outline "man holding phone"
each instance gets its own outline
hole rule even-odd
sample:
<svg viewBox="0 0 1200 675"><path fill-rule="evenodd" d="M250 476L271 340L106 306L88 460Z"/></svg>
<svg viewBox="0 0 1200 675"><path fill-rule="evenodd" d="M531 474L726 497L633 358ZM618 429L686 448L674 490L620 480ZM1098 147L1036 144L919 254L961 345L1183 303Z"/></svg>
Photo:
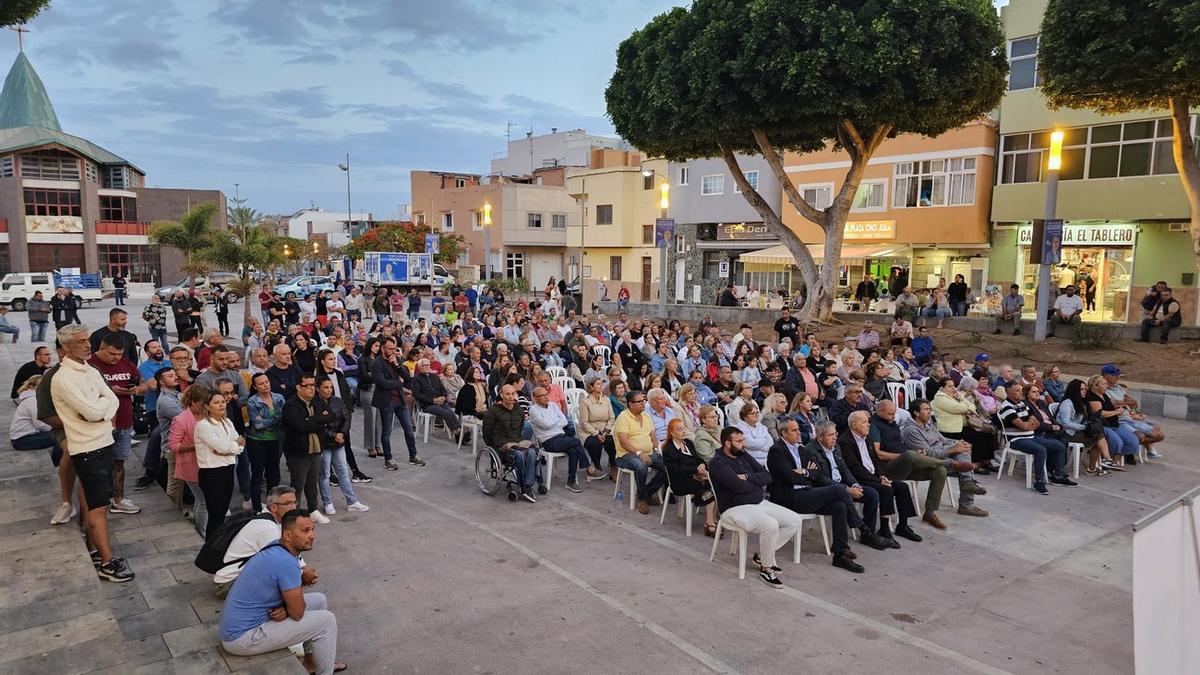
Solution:
<svg viewBox="0 0 1200 675"><path fill-rule="evenodd" d="M126 342L119 333L114 332L102 337L99 350L92 354L87 363L99 371L105 382L117 397L119 405L113 424L114 453L113 458L113 492L109 509L112 513L135 514L142 510L124 495L125 461L132 455L133 415L133 397L146 391L147 387L142 382L137 366L124 357Z"/></svg>

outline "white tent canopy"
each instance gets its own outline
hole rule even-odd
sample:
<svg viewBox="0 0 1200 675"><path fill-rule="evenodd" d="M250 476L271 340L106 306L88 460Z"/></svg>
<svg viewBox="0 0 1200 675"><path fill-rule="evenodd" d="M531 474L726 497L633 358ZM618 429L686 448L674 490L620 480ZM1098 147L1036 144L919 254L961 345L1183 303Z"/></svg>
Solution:
<svg viewBox="0 0 1200 675"><path fill-rule="evenodd" d="M898 252L907 252L907 246L894 244L863 244L861 245L844 245L841 252L841 261L892 257ZM795 264L794 257L783 244L756 251L744 253L739 256L739 261L743 263L751 263L789 265ZM823 257L824 249L823 245L807 245L808 249L819 265Z"/></svg>

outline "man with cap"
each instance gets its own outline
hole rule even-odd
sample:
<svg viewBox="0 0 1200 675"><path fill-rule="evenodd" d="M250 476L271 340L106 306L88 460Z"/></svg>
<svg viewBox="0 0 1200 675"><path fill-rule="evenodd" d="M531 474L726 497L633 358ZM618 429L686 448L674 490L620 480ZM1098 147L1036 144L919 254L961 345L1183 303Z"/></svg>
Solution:
<svg viewBox="0 0 1200 675"><path fill-rule="evenodd" d="M974 362L975 364L970 374L976 381L985 383L990 382L990 356L986 353L981 353L976 355Z"/></svg>
<svg viewBox="0 0 1200 675"><path fill-rule="evenodd" d="M1147 458L1159 458L1163 456L1153 448L1154 444L1165 440L1165 435L1160 427L1150 422L1145 415L1137 412L1138 401L1130 396L1127 388L1119 382L1122 372L1116 365L1111 363L1101 367L1101 374L1108 386L1106 394L1116 407L1125 406L1125 410L1118 418L1119 426L1133 432L1147 451Z"/></svg>

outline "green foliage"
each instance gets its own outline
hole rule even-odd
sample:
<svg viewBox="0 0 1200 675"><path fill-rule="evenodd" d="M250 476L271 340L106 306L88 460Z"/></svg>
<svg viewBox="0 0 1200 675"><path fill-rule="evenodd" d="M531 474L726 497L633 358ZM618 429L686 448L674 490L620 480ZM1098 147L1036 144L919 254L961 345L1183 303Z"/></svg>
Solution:
<svg viewBox="0 0 1200 675"><path fill-rule="evenodd" d="M1172 97L1200 99L1200 43L1197 39L1197 28L1200 24L1200 0L1050 0L1043 22L1038 57L1042 91L1053 106L1090 109L1103 113L1120 113L1150 108L1166 109Z"/></svg>
<svg viewBox="0 0 1200 675"><path fill-rule="evenodd" d="M35 17L50 4L50 0L3 0L0 4L0 28L26 23Z"/></svg>
<svg viewBox="0 0 1200 675"><path fill-rule="evenodd" d="M371 251L410 252L425 252L425 235L433 231L429 225L416 225L407 221L383 221L340 249L341 253L355 259L362 258L364 253ZM466 244L462 235L438 232L439 240L439 254L435 257L435 261L444 265L454 265L457 261L460 252Z"/></svg>
<svg viewBox="0 0 1200 675"><path fill-rule="evenodd" d="M719 155L721 144L737 152L760 153L750 130L762 129L776 148L801 151L818 150L828 142L844 142L838 125L846 119L865 136L872 130L890 127L890 135L909 132L933 136L977 118L1000 103L1007 69L999 20L990 0L696 0L689 9L677 8L659 16L625 40L618 48L616 70L605 93L609 113L617 132L648 154L678 160Z"/></svg>
<svg viewBox="0 0 1200 675"><path fill-rule="evenodd" d="M1098 349L1110 347L1117 340L1117 331L1115 326L1108 324L1081 323L1073 329L1072 344L1075 349Z"/></svg>

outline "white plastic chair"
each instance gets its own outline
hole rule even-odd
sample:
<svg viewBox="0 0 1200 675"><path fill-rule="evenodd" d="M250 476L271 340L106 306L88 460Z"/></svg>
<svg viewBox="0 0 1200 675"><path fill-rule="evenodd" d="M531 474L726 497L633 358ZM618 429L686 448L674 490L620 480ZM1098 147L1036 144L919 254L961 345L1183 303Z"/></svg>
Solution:
<svg viewBox="0 0 1200 675"><path fill-rule="evenodd" d="M1008 460L1008 474L1013 476L1017 459L1023 460L1025 467L1027 489L1032 489L1033 481L1033 462L1034 456L1011 447L1011 439L1020 437L1010 437L1009 433L1003 432L1003 444L997 472L997 482L1004 474L1005 464Z"/></svg>
<svg viewBox="0 0 1200 675"><path fill-rule="evenodd" d="M553 383L557 385L565 392L572 390L576 390L578 387L577 383L573 378L567 377L562 377L560 378L554 378Z"/></svg>
<svg viewBox="0 0 1200 675"><path fill-rule="evenodd" d="M629 508L631 510L635 509L636 493L636 476L633 471L625 468L618 467L613 493L613 499L615 500L620 489L623 478L627 476L629 484L628 496Z"/></svg>
<svg viewBox="0 0 1200 675"><path fill-rule="evenodd" d="M687 495L677 496L677 518L685 518L685 536L689 537L692 536L692 529L693 513L698 507L693 507L693 496L689 494ZM670 478L669 473L666 473L667 483L666 492L664 496L660 518L660 526L665 522L665 515L669 506L670 498L673 493L670 483Z"/></svg>
<svg viewBox="0 0 1200 675"><path fill-rule="evenodd" d="M746 555L748 532L736 524L726 519L723 512L718 519L709 561L712 563L724 529L730 531L733 535L730 544L730 555L734 555L735 547L739 556L738 563L739 579L745 579ZM827 556L832 556L824 518L815 514L797 514L802 521L793 538L793 564L799 564L800 560L803 527L805 523L814 520L819 523ZM716 501L715 492L710 477L709 484ZM720 513L719 503L717 508Z"/></svg>
<svg viewBox="0 0 1200 675"><path fill-rule="evenodd" d="M597 344L592 349L593 353L600 354L604 357L605 364L607 365L611 364L611 350L609 346Z"/></svg>
<svg viewBox="0 0 1200 675"><path fill-rule="evenodd" d="M905 382L888 382L886 386L889 397L895 404L899 408L908 406L907 386Z"/></svg>
<svg viewBox="0 0 1200 675"><path fill-rule="evenodd" d="M460 450L463 445L466 433L468 429L471 431L471 440L472 444L471 451L473 460L477 456L479 439L482 434L482 421L471 416L461 416L462 425L459 431L456 450Z"/></svg>
<svg viewBox="0 0 1200 675"><path fill-rule="evenodd" d="M549 366L545 368L545 372L551 376L551 378L556 380L560 378L564 378L568 377L568 372L565 367L557 366Z"/></svg>
<svg viewBox="0 0 1200 675"><path fill-rule="evenodd" d="M563 389L563 390L568 408L573 408L577 410L583 397L587 394L585 391L577 388L569 389Z"/></svg>
<svg viewBox="0 0 1200 675"><path fill-rule="evenodd" d="M725 420L726 418L725 413L722 407L718 405L714 405L714 411L718 418L718 428L725 428Z"/></svg>
<svg viewBox="0 0 1200 675"><path fill-rule="evenodd" d="M926 377L919 380L909 379L904 382L907 396L907 404L916 399L926 397L926 381L930 378Z"/></svg>
<svg viewBox="0 0 1200 675"><path fill-rule="evenodd" d="M922 517L924 501L920 496L918 487L920 483L925 483L928 489L928 481L907 480L916 512L917 517ZM958 481L947 477L944 493L948 498L951 508L957 509L957 499L954 493L953 485Z"/></svg>

